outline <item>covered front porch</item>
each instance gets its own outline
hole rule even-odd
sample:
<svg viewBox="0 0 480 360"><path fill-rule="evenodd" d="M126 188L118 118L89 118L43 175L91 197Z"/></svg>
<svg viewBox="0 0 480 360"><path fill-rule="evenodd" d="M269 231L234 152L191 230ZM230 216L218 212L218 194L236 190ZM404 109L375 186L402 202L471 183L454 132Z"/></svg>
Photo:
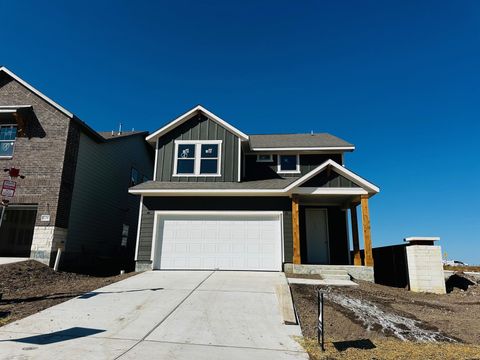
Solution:
<svg viewBox="0 0 480 360"><path fill-rule="evenodd" d="M338 276L345 274L355 278L373 281L373 262L369 204L369 199L379 191L377 187L337 164L332 164L314 175L311 179L291 190L293 255L291 264L285 264L284 271L302 274L331 274ZM360 238L363 238L363 257L360 248Z"/></svg>

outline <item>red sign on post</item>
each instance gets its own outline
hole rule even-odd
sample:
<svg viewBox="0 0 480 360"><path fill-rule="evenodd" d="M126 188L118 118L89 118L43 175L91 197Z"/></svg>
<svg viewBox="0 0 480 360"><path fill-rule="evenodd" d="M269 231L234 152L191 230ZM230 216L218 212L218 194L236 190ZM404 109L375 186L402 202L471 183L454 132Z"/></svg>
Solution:
<svg viewBox="0 0 480 360"><path fill-rule="evenodd" d="M1 196L4 197L13 197L15 193L16 187L16 182L11 180L4 180L1 192Z"/></svg>

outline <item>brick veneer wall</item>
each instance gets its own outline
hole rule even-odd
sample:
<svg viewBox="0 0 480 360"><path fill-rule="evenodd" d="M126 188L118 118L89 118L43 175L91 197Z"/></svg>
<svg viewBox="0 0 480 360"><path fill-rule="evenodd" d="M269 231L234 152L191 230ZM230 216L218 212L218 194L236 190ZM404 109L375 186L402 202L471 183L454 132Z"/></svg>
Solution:
<svg viewBox="0 0 480 360"><path fill-rule="evenodd" d="M22 135L17 137L13 159L0 159L0 168L18 167L26 177L24 180L18 179L18 186L15 196L11 201L12 204L38 204L38 208L35 226L34 239L32 246L32 257L41 259L46 263L50 263L50 253L58 238L63 237L66 229L62 229L68 221L69 206L59 206L59 198L61 193L67 193L63 197L68 199L68 189L61 191L62 181L62 174L64 170L64 160L71 121L68 117L6 74L0 74L0 105L33 105L33 117L29 117ZM44 214L50 215L50 222L41 222L40 217ZM72 144L75 145L75 134L71 134ZM74 163L74 157L70 163ZM71 132L75 132L74 128Z"/></svg>

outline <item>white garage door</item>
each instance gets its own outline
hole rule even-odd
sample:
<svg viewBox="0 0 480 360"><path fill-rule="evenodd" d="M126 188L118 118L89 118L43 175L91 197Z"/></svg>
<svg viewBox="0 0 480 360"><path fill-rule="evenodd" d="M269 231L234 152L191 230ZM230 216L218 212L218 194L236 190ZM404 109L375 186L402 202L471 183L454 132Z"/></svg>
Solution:
<svg viewBox="0 0 480 360"><path fill-rule="evenodd" d="M156 217L156 239L153 250L154 254L153 269L208 269L231 270L266 270L281 271L282 258L281 217L280 213L251 212L247 213L235 212L225 212L221 214L215 214L204 212L180 213L169 213L157 212Z"/></svg>

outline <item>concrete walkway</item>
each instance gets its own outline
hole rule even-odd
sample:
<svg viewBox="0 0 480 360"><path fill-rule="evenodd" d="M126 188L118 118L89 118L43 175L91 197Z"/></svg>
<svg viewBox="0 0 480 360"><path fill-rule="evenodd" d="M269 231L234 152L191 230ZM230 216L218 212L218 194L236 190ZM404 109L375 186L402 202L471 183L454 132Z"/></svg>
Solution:
<svg viewBox="0 0 480 360"><path fill-rule="evenodd" d="M114 359L308 359L307 355L291 336L301 336L299 326L282 324L274 287L283 280L283 273L241 272L163 271L143 273L58 305L19 321L0 328L0 359L9 359Z"/></svg>
<svg viewBox="0 0 480 360"><path fill-rule="evenodd" d="M29 258L13 257L0 257L0 265L8 264L13 263L25 261L30 259Z"/></svg>

